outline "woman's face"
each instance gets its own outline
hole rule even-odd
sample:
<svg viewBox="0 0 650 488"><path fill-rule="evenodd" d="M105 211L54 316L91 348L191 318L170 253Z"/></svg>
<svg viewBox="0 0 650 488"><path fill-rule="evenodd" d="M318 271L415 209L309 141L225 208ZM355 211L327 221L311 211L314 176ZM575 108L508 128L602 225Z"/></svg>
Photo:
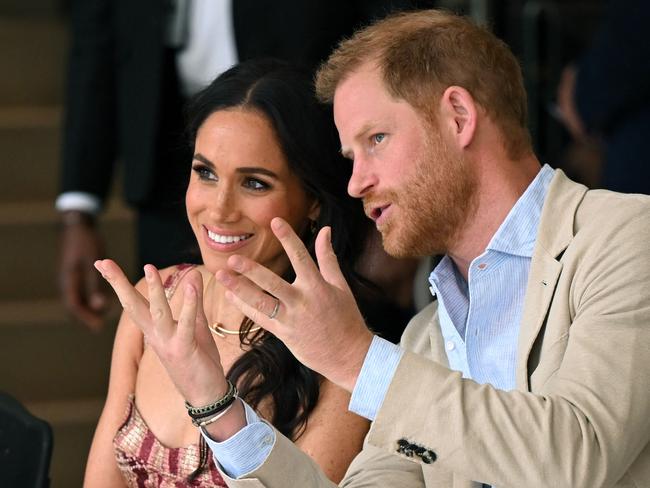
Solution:
<svg viewBox="0 0 650 488"><path fill-rule="evenodd" d="M205 266L212 272L225 267L226 260L233 253L244 255L280 274L288 268L289 260L269 227L273 217L282 217L300 234L305 228L309 220L318 216L318 204L306 195L297 176L291 173L272 127L265 117L254 111L234 109L215 112L208 117L198 130L192 164L192 172L186 195L186 205L188 218L197 239Z"/></svg>

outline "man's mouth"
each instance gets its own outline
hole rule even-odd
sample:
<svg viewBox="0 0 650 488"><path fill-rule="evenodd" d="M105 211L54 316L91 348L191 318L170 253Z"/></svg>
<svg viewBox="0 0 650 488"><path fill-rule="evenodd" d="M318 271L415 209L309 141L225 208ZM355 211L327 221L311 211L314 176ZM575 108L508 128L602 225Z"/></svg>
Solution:
<svg viewBox="0 0 650 488"><path fill-rule="evenodd" d="M382 215L386 209L391 205L389 204L381 206L380 206L372 208L372 209L369 216L372 220L376 222Z"/></svg>

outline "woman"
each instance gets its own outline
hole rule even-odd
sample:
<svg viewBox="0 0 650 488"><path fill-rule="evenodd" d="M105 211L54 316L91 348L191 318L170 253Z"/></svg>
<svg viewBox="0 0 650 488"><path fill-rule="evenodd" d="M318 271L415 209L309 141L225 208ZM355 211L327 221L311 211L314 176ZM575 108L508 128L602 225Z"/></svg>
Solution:
<svg viewBox="0 0 650 488"><path fill-rule="evenodd" d="M85 476L86 487L111 486L205 486L225 486L184 403L199 407L211 402L227 390L226 378L239 388L239 396L319 463L332 480L338 482L361 445L368 426L365 421L347 412L348 394L301 365L276 338L247 319L225 298L225 290L213 276L234 252L252 258L290 281L294 277L288 258L270 228L271 218L280 216L294 228L313 255L315 235L322 226L332 226L333 246L347 280L358 283L351 267L362 247L364 220L360 206L345 194L350 168L337 154L337 137L328 112L316 102L308 79L279 61L244 62L221 75L190 103L189 133L194 145L191 179L186 194L187 215L199 245L203 264L196 267L183 265L158 271L151 265L145 267L146 278L132 288L117 265L110 260L98 261L95 265L115 289L125 309L116 333L108 396L92 444ZM208 432L218 432L230 419L243 416L242 403L236 400L219 421L207 426ZM188 370L186 360L195 354L204 368ZM194 303L192 319L188 319L189 304Z"/></svg>

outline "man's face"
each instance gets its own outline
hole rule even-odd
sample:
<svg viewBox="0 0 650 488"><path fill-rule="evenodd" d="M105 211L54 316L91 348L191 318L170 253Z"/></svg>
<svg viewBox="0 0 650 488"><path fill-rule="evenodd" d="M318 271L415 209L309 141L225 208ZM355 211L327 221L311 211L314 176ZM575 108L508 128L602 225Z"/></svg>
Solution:
<svg viewBox="0 0 650 488"><path fill-rule="evenodd" d="M394 99L385 89L378 70L367 63L339 84L334 96L334 115L342 146L342 154L353 161L353 173L347 189L352 197L362 198L366 213L375 223L382 236L384 247L388 253L396 257L419 256L447 253L452 246L473 205L477 187L475 174L468 162L453 144L453 139L444 134L445 123L436 123L442 130L425 121L406 101ZM437 114L438 106L431 108L433 114Z"/></svg>

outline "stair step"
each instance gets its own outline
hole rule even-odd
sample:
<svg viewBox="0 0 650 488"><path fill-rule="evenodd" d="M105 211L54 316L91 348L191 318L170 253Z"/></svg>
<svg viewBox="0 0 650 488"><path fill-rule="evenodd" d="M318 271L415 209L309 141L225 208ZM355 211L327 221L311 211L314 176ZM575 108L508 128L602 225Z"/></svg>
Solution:
<svg viewBox="0 0 650 488"><path fill-rule="evenodd" d="M0 181L0 202L18 202L32 200L54 200L58 192L60 163L61 115L62 111L60 106L35 106L31 107L7 107L0 109L0 146L2 153L3 177Z"/></svg>
<svg viewBox="0 0 650 488"><path fill-rule="evenodd" d="M9 279L0 280L0 296L3 300L16 301L32 299L53 299L59 297L58 285L59 239L58 216L50 201L7 204L0 204L0 268ZM135 266L134 250L135 242L132 213L118 202L110 204L99 222L99 229L105 240L106 254L118 262L131 274Z"/></svg>
<svg viewBox="0 0 650 488"><path fill-rule="evenodd" d="M109 324L99 333L93 334L69 319L61 304L55 300L0 301L0 372L0 389L8 392L24 403L67 401L88 398L100 398L106 395L112 346L117 317L113 317Z"/></svg>
<svg viewBox="0 0 650 488"><path fill-rule="evenodd" d="M35 105L59 105L63 97L66 52L68 48L68 35L66 23L63 18L54 17L34 18L14 16L15 17L0 17L0 77L0 106Z"/></svg>
<svg viewBox="0 0 650 488"><path fill-rule="evenodd" d="M19 16L23 17L28 16L32 17L37 16L57 16L62 14L67 0L3 0L0 6L0 15L4 17L9 16Z"/></svg>

